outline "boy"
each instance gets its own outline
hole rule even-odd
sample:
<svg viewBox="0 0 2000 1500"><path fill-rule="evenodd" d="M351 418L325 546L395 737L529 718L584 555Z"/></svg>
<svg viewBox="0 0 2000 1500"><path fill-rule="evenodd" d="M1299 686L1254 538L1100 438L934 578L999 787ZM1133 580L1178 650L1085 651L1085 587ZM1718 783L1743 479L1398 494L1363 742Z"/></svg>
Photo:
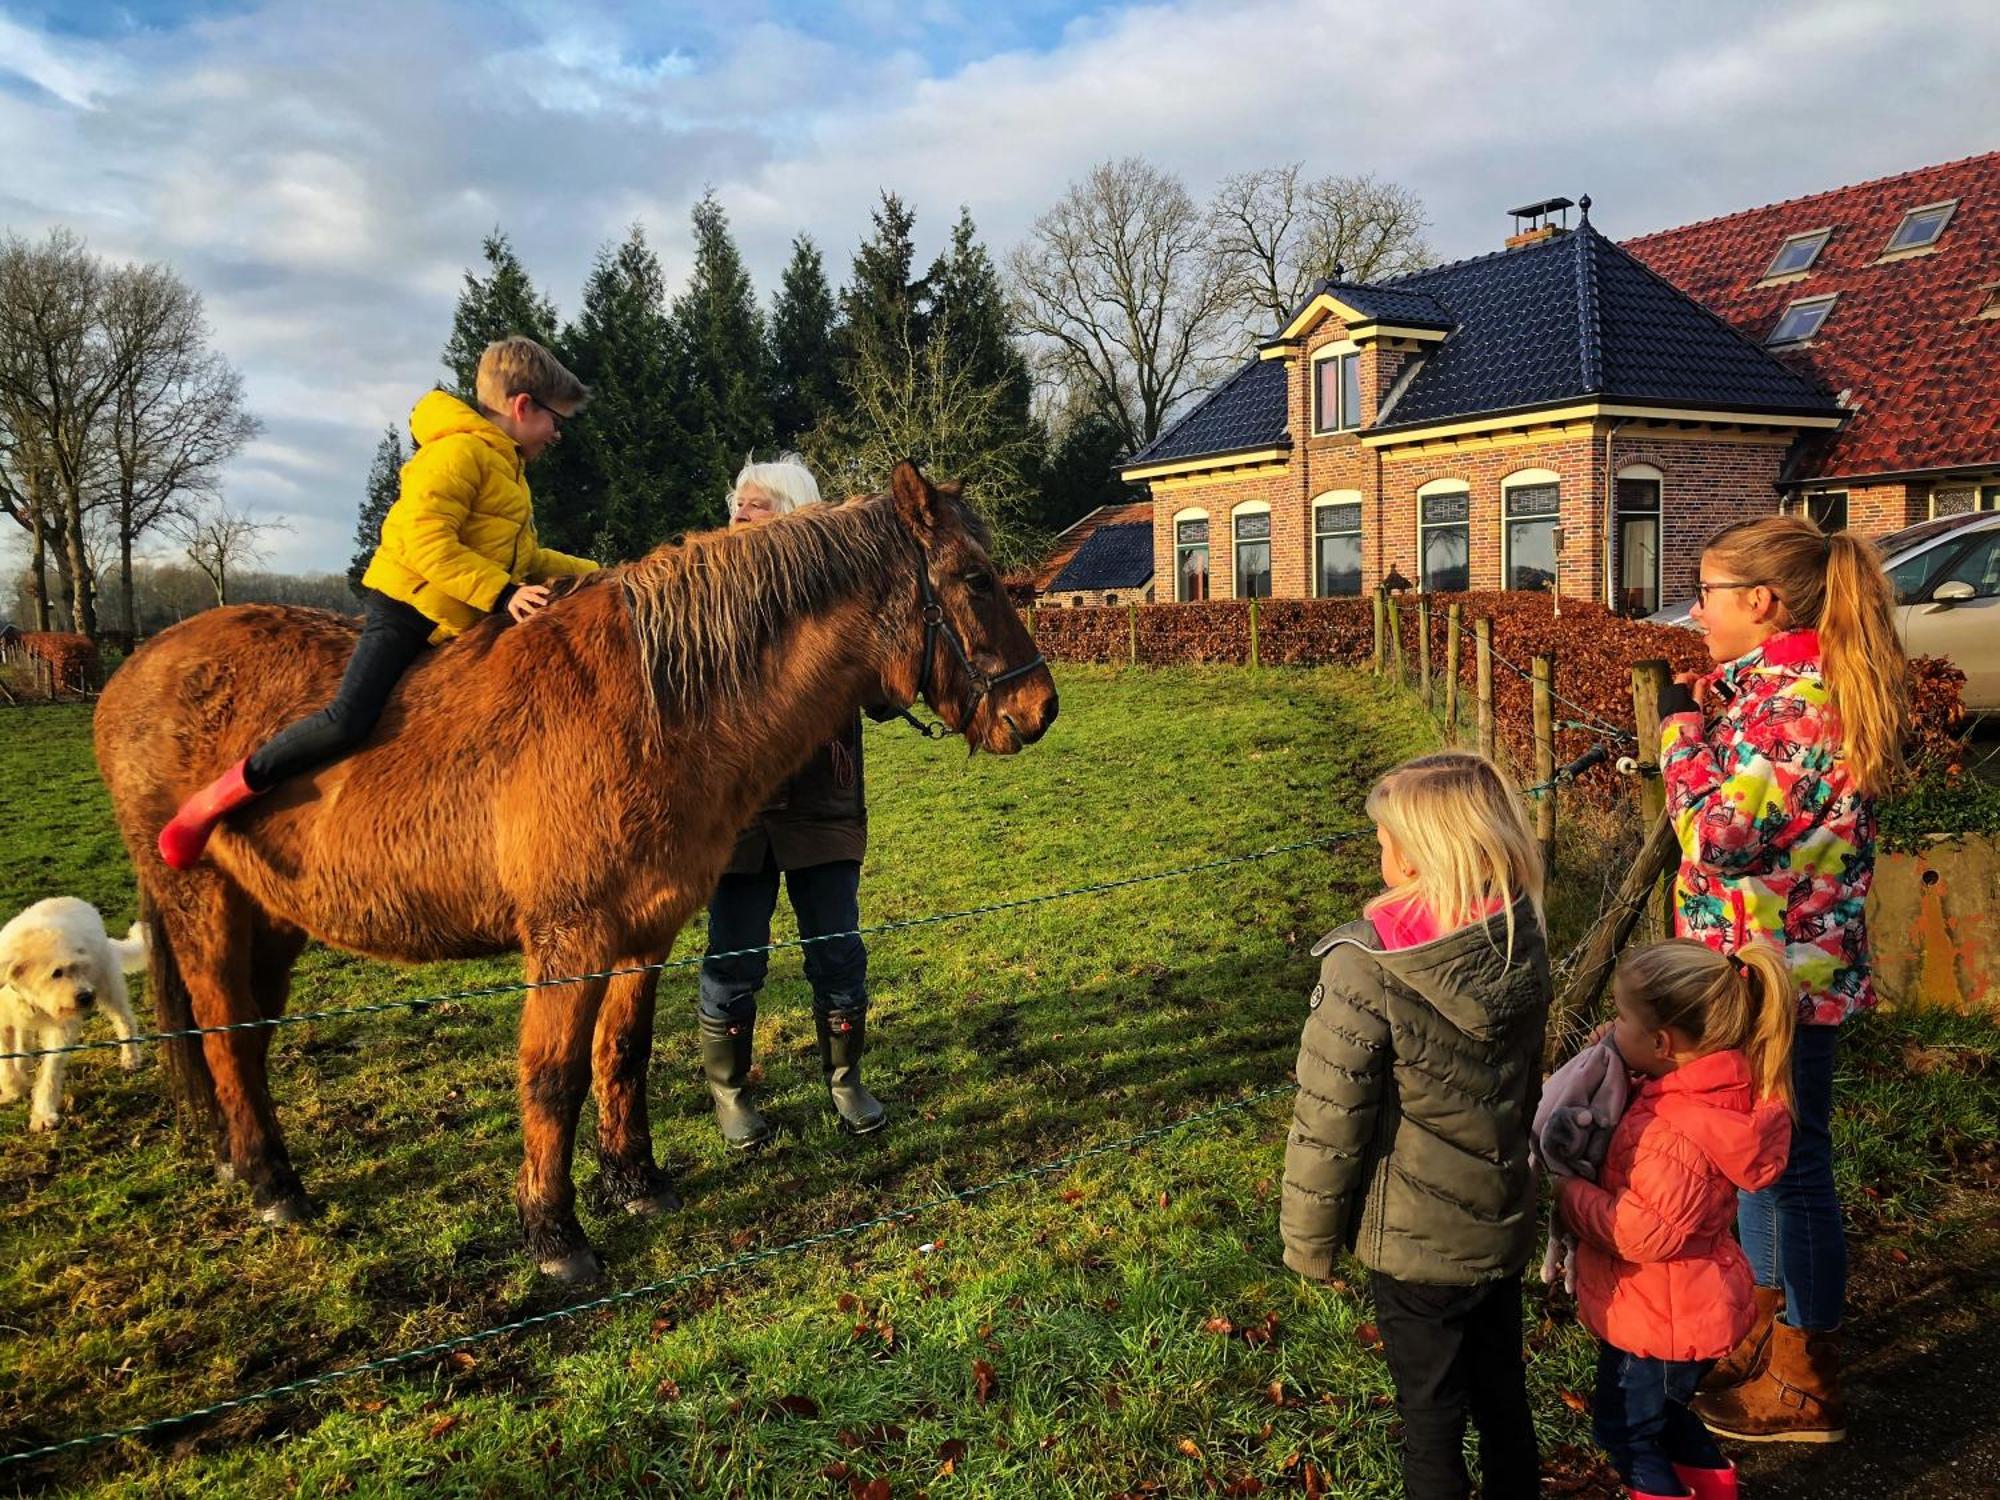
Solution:
<svg viewBox="0 0 2000 1500"><path fill-rule="evenodd" d="M159 835L162 861L177 871L193 868L220 819L280 783L349 754L371 733L400 677L427 647L454 636L490 613L502 612L518 623L548 603L543 579L591 572L597 564L543 548L536 537L524 467L560 439L563 423L587 401L588 389L542 345L519 335L494 342L482 354L476 378L477 411L444 391L432 391L417 403L409 424L418 449L402 470L400 496L384 520L381 541L363 578L364 626L339 688L329 706L290 725L185 803Z"/></svg>

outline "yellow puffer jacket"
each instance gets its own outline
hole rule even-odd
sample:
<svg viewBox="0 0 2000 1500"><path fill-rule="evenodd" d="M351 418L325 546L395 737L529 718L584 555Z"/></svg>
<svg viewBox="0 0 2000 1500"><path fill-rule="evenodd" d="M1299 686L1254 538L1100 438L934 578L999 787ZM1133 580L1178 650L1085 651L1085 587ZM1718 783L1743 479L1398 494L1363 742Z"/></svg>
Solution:
<svg viewBox="0 0 2000 1500"><path fill-rule="evenodd" d="M541 547L534 528L530 493L518 447L502 430L463 402L442 391L432 391L416 403L410 429L420 447L402 470L400 495L384 520L381 541L363 578L363 585L410 605L437 624L433 644L457 634L492 611L500 593L510 584L592 572L596 563Z"/></svg>

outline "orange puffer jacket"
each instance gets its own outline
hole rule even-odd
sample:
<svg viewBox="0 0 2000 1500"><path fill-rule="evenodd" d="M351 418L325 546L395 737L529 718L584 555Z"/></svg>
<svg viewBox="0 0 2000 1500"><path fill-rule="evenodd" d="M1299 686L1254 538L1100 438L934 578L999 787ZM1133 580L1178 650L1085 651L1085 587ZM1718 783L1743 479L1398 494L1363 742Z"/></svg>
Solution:
<svg viewBox="0 0 2000 1500"><path fill-rule="evenodd" d="M1775 1182L1784 1169L1790 1144L1791 1118L1783 1103L1755 1100L1748 1061L1740 1051L1710 1053L1641 1086L1614 1132L1597 1183L1567 1178L1558 1185L1560 1212L1577 1235L1576 1290L1582 1322L1601 1340L1632 1355L1675 1361L1713 1360L1727 1354L1749 1330L1753 1319L1752 1277L1744 1254L1730 1233L1739 1190L1760 1191Z"/></svg>

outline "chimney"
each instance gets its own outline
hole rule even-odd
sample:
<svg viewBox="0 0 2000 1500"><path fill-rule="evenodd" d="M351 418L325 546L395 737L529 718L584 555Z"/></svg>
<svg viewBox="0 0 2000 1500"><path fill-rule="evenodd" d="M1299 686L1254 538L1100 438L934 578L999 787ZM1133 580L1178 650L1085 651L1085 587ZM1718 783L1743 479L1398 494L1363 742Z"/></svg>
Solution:
<svg viewBox="0 0 2000 1500"><path fill-rule="evenodd" d="M1509 250L1542 242L1568 232L1567 211L1576 205L1569 198L1557 197L1519 207L1509 211L1515 222L1514 232L1504 240L1504 247ZM1561 215L1561 222L1557 222L1556 215Z"/></svg>

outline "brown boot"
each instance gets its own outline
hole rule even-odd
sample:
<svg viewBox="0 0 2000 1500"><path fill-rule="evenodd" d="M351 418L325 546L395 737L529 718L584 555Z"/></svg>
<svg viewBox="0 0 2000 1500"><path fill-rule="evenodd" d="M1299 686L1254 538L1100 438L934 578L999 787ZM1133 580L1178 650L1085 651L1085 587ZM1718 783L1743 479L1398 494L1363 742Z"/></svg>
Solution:
<svg viewBox="0 0 2000 1500"><path fill-rule="evenodd" d="M1716 1363L1700 1383L1699 1392L1710 1394L1738 1386L1760 1374L1766 1365L1771 1331L1775 1318L1784 1309L1783 1289L1758 1286L1754 1288L1754 1321L1748 1333L1730 1353Z"/></svg>
<svg viewBox="0 0 2000 1500"><path fill-rule="evenodd" d="M1716 1435L1748 1442L1839 1442L1845 1438L1844 1406L1841 1395L1839 1337L1837 1331L1807 1331L1776 1320L1773 1324L1764 1371L1733 1389L1697 1397L1692 1409Z"/></svg>

